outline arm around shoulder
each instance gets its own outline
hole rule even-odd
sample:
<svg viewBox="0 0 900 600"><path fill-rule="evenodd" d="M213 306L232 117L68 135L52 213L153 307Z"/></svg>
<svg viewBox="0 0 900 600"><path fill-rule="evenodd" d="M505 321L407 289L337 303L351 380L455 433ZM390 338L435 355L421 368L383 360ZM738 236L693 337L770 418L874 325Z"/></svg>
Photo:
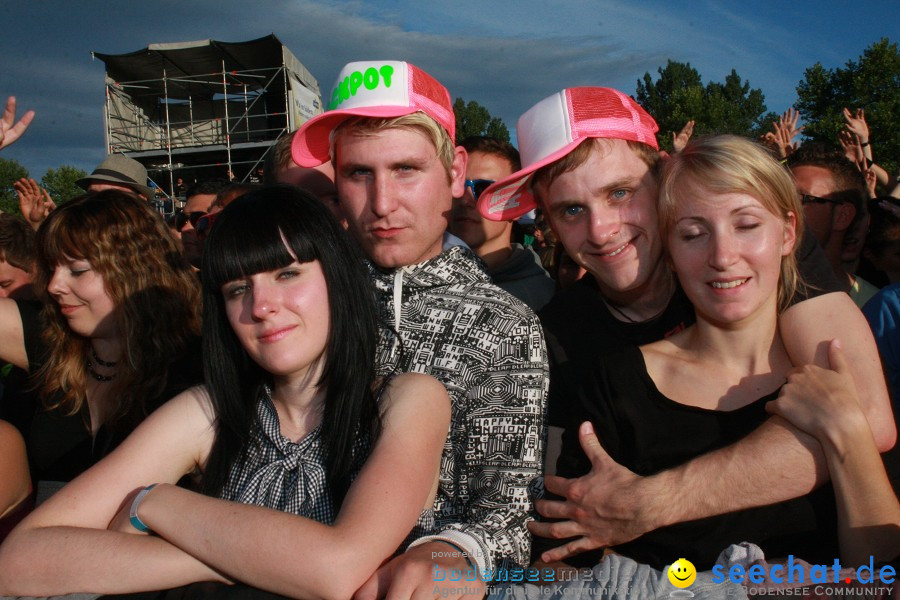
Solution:
<svg viewBox="0 0 900 600"><path fill-rule="evenodd" d="M871 330L863 315L846 293L836 292L815 297L792 306L780 317L779 324L785 346L794 365L814 364L828 368L828 348L832 339L840 339L846 355L854 357L850 370L858 391L861 407L871 429L878 451L883 452L893 447L897 435L895 423L881 363Z"/></svg>
<svg viewBox="0 0 900 600"><path fill-rule="evenodd" d="M648 478L665 489L674 487L685 500L681 503L670 497L666 507L660 507L664 525L728 511L777 502L800 496L827 481L828 473L826 458L819 443L812 437L776 415L738 443L702 456L679 467ZM853 354L854 360L849 369L859 395L861 408L866 417L879 452L892 448L896 438L896 430L881 365L871 332L861 312L845 292L834 292L803 301L790 308L778 318L781 335L793 365L813 365L829 368L828 348L832 339L839 338L848 356Z"/></svg>

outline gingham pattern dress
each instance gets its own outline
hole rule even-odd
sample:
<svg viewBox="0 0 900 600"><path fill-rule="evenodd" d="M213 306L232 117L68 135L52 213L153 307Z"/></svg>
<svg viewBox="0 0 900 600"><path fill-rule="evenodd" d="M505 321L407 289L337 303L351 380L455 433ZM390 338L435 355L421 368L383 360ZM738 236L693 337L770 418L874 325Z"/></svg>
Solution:
<svg viewBox="0 0 900 600"><path fill-rule="evenodd" d="M257 403L258 424L251 431L252 440L242 460L233 465L227 482L222 492L222 498L233 501L267 507L309 518L325 524L332 524L336 516L325 473L325 454L319 426L297 442L293 442L281 434L278 416L271 398L270 390L266 388ZM401 549L414 539L432 532L434 524L434 511L424 510ZM367 456L371 449L366 436L359 436L352 449L355 456ZM359 461L359 465L353 474L355 478L364 461Z"/></svg>

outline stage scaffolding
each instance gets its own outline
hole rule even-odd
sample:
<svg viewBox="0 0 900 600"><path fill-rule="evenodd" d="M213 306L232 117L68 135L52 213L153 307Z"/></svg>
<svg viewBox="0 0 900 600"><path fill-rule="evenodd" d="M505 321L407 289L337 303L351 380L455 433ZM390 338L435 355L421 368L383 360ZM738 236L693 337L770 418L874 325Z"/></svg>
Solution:
<svg viewBox="0 0 900 600"><path fill-rule="evenodd" d="M167 197L172 195L180 176L188 186L195 180L216 177L230 177L237 181L249 181L262 165L269 150L279 138L294 130L311 117L323 111L318 83L306 68L273 34L259 39L236 43L207 40L179 43L153 44L139 51L117 55L91 53L106 64L105 138L108 154L121 153L146 165L151 178Z"/></svg>

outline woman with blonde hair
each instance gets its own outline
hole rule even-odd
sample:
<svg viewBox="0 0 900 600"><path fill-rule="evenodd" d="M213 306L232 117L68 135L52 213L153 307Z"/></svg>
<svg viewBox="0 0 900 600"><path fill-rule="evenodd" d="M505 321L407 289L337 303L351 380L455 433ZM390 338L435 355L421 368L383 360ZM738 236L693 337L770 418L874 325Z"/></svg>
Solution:
<svg viewBox="0 0 900 600"><path fill-rule="evenodd" d="M0 359L29 370L40 399L26 439L33 479L65 482L77 476L117 446L140 421L167 399L201 380L199 355L200 291L166 225L145 204L126 192L111 190L79 197L53 211L38 231L35 285L41 304L0 300Z"/></svg>
<svg viewBox="0 0 900 600"><path fill-rule="evenodd" d="M788 357L777 322L801 284L794 255L802 231L803 209L789 173L761 147L748 140L731 136L715 136L696 140L668 161L663 170L658 206L660 230L669 261L696 313L696 323L659 341L601 357L583 379L578 391L583 416L588 416L604 448L614 460L639 475L651 475L679 465L750 436L769 417L765 403L784 395L807 393L799 386L781 389L794 367ZM768 556L796 555L815 563L834 559L838 551L834 498L829 485L800 498L660 528L616 548L619 553L659 569L677 557L685 557L700 570L709 569L728 545L748 541L759 545ZM584 443L593 438L592 426L584 423L576 435L567 431L563 453L572 465L585 460L572 457L582 452L577 437ZM733 465L747 470L747 482L754 480L750 465Z"/></svg>

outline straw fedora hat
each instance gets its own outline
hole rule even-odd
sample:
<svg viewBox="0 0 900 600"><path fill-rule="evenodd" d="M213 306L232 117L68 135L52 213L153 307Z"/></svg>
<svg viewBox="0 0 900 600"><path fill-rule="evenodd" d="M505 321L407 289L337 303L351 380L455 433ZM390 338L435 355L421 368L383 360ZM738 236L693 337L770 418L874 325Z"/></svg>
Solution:
<svg viewBox="0 0 900 600"><path fill-rule="evenodd" d="M91 183L98 182L107 182L127 186L150 201L154 198L154 192L147 184L148 176L146 168L139 162L120 154L114 154L109 156L86 177L76 181L77 185L86 190Z"/></svg>

